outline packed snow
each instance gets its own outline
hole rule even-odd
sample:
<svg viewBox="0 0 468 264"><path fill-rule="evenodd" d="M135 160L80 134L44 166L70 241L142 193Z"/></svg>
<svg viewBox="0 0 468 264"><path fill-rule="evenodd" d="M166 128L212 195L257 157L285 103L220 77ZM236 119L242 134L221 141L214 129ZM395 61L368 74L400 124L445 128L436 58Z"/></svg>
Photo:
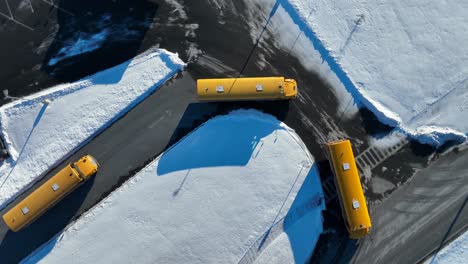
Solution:
<svg viewBox="0 0 468 264"><path fill-rule="evenodd" d="M332 1L280 0L281 4L318 50L324 62L328 63L349 92L375 114L384 123L401 128L422 142L439 145L448 140L465 141L468 133L468 123L464 122L468 114L468 46L463 44L468 42L468 1L434 1L429 4L425 1Z"/></svg>
<svg viewBox="0 0 468 264"><path fill-rule="evenodd" d="M264 262L281 256L282 263L302 262L311 255L322 229L322 219L321 212L324 208L323 195L317 169L311 156L303 143L294 131L273 117L254 110L239 110L226 115L213 118L191 133L150 164L91 210L25 259L23 263L62 263L65 258L72 263L232 263L259 261Z"/></svg>
<svg viewBox="0 0 468 264"><path fill-rule="evenodd" d="M79 148L133 107L184 67L184 63L179 59L177 55L161 49L162 50L151 50L129 61L73 83L60 85L2 106L0 110L0 123L2 136L12 157L0 163L0 209L20 191L31 184L50 168L57 164L70 153ZM50 99L49 104L43 102Z"/></svg>
<svg viewBox="0 0 468 264"><path fill-rule="evenodd" d="M449 244L426 261L425 264L444 264L461 263L465 263L468 258L468 232L466 232Z"/></svg>

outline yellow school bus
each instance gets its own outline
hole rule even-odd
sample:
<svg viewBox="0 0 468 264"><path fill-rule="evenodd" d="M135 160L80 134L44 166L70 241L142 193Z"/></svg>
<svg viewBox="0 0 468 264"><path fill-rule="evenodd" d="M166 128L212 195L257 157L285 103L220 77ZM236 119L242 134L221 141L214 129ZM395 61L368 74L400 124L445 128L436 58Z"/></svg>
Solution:
<svg viewBox="0 0 468 264"><path fill-rule="evenodd" d="M90 155L86 155L74 163L69 164L52 177L3 215L3 219L9 228L13 231L17 232L34 221L45 212L78 186L97 172L99 165L95 159L95 158Z"/></svg>
<svg viewBox="0 0 468 264"><path fill-rule="evenodd" d="M197 95L200 100L218 101L233 100L263 100L286 99L291 99L297 97L297 85L295 79L287 79L283 77L254 77L250 78L230 78L208 79L197 79Z"/></svg>
<svg viewBox="0 0 468 264"><path fill-rule="evenodd" d="M357 168L350 141L348 140L340 140L327 143L327 148L331 167L334 173L337 190L343 216L350 238L357 239L365 236L370 233L371 223L370 217Z"/></svg>

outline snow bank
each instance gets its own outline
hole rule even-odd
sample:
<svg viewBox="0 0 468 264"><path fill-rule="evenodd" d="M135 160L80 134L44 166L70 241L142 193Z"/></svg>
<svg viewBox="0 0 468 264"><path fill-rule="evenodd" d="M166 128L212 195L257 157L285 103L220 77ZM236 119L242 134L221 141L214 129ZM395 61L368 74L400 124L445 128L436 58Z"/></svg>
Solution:
<svg viewBox="0 0 468 264"><path fill-rule="evenodd" d="M269 240L274 242L276 237L268 231L279 223L284 223L280 239L291 241L283 246L275 248L275 252L285 251L287 262L304 259L313 249L322 229L321 211L324 207L322 190L316 167L313 160L303 143L291 129L271 116L252 110L242 110L212 119L187 136L153 162L61 233L24 260L25 263L62 263L65 258L74 263L237 263L248 252L254 252L254 257L261 254L264 248L270 248L267 242L258 247L258 241L265 234L269 234Z"/></svg>
<svg viewBox="0 0 468 264"><path fill-rule="evenodd" d="M331 1L280 0L281 4L312 41L315 47L348 90L383 122L390 125L399 127L423 142L439 145L448 140L465 141L468 133L468 123L463 121L468 113L468 46L461 43L468 43L468 2L464 1L432 2L428 4L423 0L413 1Z"/></svg>
<svg viewBox="0 0 468 264"><path fill-rule="evenodd" d="M0 169L0 209L21 190L37 179L52 166L60 161L70 153L81 146L124 114L184 67L184 63L176 55L164 50L152 50L132 60L73 83L60 85L3 106L0 109L1 132L12 157L1 164ZM47 105L42 104L47 99L52 101Z"/></svg>
<svg viewBox="0 0 468 264"><path fill-rule="evenodd" d="M465 263L468 258L468 232L466 232L449 244L441 250L435 255L426 261L425 264L442 264L461 263Z"/></svg>

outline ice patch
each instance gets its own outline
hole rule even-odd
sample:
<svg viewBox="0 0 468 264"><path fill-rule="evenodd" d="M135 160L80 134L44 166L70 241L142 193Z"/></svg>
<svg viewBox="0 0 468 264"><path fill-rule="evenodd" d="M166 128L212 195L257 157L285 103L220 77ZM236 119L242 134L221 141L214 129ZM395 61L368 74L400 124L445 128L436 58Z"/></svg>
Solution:
<svg viewBox="0 0 468 264"><path fill-rule="evenodd" d="M106 40L109 34L108 30L104 30L96 34L91 34L81 33L76 41L66 44L65 47L61 48L58 53L54 57L49 60L48 65L52 66L56 64L60 61L64 59L69 58L86 53L93 51L101 47L101 46Z"/></svg>

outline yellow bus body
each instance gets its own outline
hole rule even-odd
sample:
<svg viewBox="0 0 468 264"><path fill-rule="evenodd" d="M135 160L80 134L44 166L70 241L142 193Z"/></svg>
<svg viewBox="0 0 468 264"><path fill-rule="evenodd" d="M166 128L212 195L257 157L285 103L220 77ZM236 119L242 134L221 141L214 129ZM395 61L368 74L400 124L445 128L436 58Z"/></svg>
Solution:
<svg viewBox="0 0 468 264"><path fill-rule="evenodd" d="M83 182L97 172L99 166L96 160L91 155L86 155L76 162L68 165L57 173L6 213L3 215L3 219L9 228L13 231L17 232L32 222L54 205Z"/></svg>
<svg viewBox="0 0 468 264"><path fill-rule="evenodd" d="M286 99L291 99L297 97L297 85L295 80L282 77L254 77L250 78L231 78L209 79L197 79L197 95L200 100L221 101L228 100L263 100Z"/></svg>
<svg viewBox="0 0 468 264"><path fill-rule="evenodd" d="M334 172L337 189L343 216L345 218L346 226L348 230L350 238L357 239L365 236L369 234L371 226L371 222L370 217L357 168L350 141L348 140L341 140L327 143L327 147L331 166Z"/></svg>

